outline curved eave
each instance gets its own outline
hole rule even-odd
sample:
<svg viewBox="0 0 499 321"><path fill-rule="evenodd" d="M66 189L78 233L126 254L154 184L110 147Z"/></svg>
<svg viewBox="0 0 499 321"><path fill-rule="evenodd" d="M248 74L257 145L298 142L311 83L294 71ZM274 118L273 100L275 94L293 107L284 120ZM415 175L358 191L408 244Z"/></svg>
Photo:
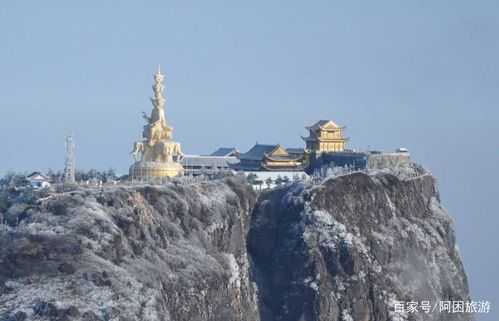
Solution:
<svg viewBox="0 0 499 321"><path fill-rule="evenodd" d="M350 139L349 137L337 138L316 138L306 137L302 137L303 140L309 142L307 141L318 142L335 141L339 142L344 141L349 141Z"/></svg>
<svg viewBox="0 0 499 321"><path fill-rule="evenodd" d="M310 130L324 129L325 128L324 124L323 126L305 126L305 129ZM334 129L344 129L348 127L345 126L338 125L334 123L332 123L335 125Z"/></svg>
<svg viewBox="0 0 499 321"><path fill-rule="evenodd" d="M270 167L263 164L262 163L262 168L268 171L289 171L293 172L295 171L297 172L304 171L305 167L303 165L291 167L290 166Z"/></svg>
<svg viewBox="0 0 499 321"><path fill-rule="evenodd" d="M318 139L315 137L310 137L312 136L305 137L301 136L301 138L305 141L315 141Z"/></svg>
<svg viewBox="0 0 499 321"><path fill-rule="evenodd" d="M285 162L302 161L304 157L304 156L293 157L285 158L276 158L269 156L266 155L266 159L278 162Z"/></svg>

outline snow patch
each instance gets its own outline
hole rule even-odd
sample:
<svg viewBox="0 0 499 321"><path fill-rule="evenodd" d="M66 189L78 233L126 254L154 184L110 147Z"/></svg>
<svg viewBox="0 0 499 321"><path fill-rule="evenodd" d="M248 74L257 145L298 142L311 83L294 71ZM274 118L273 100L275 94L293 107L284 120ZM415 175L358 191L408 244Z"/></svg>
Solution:
<svg viewBox="0 0 499 321"><path fill-rule="evenodd" d="M346 309L342 311L342 321L354 321L354 320L351 315L349 310Z"/></svg>
<svg viewBox="0 0 499 321"><path fill-rule="evenodd" d="M239 266L235 257L233 254L227 253L229 254L225 254L228 263L230 276L229 279L229 284L238 288L240 287L240 271Z"/></svg>

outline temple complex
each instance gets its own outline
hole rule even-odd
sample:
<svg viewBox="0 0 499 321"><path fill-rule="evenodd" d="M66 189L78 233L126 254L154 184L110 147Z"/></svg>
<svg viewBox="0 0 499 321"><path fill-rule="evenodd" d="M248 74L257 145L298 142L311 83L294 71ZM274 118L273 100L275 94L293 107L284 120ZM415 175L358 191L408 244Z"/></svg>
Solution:
<svg viewBox="0 0 499 321"><path fill-rule="evenodd" d="M341 152L345 150L346 143L348 139L343 136L344 127L339 126L330 120L321 120L310 126L306 127L309 132L309 137L301 137L305 141L307 150L315 154L337 152Z"/></svg>
<svg viewBox="0 0 499 321"><path fill-rule="evenodd" d="M245 171L303 171L305 167L305 154L303 149L296 148L286 149L280 145L266 145L257 143L248 152L240 154L239 158L240 163L230 166L236 170Z"/></svg>
<svg viewBox="0 0 499 321"><path fill-rule="evenodd" d="M158 66L158 70L154 77L154 83L153 88L154 96L151 100L153 107L150 116L144 114L143 116L146 121L143 131L143 139L135 143L132 153L136 162L130 168L130 175L131 179L146 180L151 178L172 177L178 176L183 174L183 168L180 163L182 159L183 155L180 144L172 140L172 136L173 128L168 125L165 115L165 98L163 94L164 90L164 77Z"/></svg>

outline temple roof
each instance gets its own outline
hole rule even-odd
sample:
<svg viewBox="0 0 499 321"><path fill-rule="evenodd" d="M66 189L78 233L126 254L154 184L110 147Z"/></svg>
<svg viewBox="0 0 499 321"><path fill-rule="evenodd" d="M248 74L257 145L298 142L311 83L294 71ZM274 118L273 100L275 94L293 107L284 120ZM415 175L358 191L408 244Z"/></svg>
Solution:
<svg viewBox="0 0 499 321"><path fill-rule="evenodd" d="M240 155L240 161L263 161L264 159L268 159L278 161L297 161L303 159L304 154L305 152L303 148L293 148L285 149L279 144L272 145L260 144L257 143L247 152Z"/></svg>
<svg viewBox="0 0 499 321"><path fill-rule="evenodd" d="M310 126L305 127L310 130L315 130L323 128L328 124L335 128L341 128L341 127L331 120L320 120Z"/></svg>
<svg viewBox="0 0 499 321"><path fill-rule="evenodd" d="M266 154L270 154L280 146L279 144L275 145L256 144L248 151L240 155L240 159L253 160L262 160L265 156Z"/></svg>
<svg viewBox="0 0 499 321"><path fill-rule="evenodd" d="M34 172L33 172L29 175L25 177L29 179L32 180L49 180L49 177L46 176L40 172L36 171Z"/></svg>
<svg viewBox="0 0 499 321"><path fill-rule="evenodd" d="M304 154L305 151L304 148L286 148L286 151L290 154Z"/></svg>
<svg viewBox="0 0 499 321"><path fill-rule="evenodd" d="M239 151L234 147L220 147L222 148L218 148L217 150L210 154L210 156L224 156L226 157L231 156L235 156L239 154Z"/></svg>

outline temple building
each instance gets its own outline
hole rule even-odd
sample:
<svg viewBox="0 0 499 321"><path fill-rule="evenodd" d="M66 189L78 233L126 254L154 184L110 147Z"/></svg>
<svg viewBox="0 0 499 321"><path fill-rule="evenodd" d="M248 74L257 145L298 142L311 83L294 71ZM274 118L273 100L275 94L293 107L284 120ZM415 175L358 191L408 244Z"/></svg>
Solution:
<svg viewBox="0 0 499 321"><path fill-rule="evenodd" d="M130 168L130 175L131 179L146 180L153 178L171 177L183 175L183 168L181 162L183 155L180 144L172 140L172 136L173 128L168 125L165 114L165 98L163 94L164 90L164 77L158 66L158 70L154 77L154 82L153 89L154 95L151 99L153 107L150 117L144 114L143 116L146 121L146 124L143 129L143 139L135 143L132 153L135 159L135 163Z"/></svg>
<svg viewBox="0 0 499 321"><path fill-rule="evenodd" d="M35 189L44 188L50 187L50 178L40 172L34 172L32 173L26 177L27 181L30 183L31 187Z"/></svg>
<svg viewBox="0 0 499 321"><path fill-rule="evenodd" d="M266 145L256 143L248 152L240 154L239 158L240 162L231 166L233 169L241 171L303 171L306 164L306 155L303 149L292 148L287 150L279 144L275 145Z"/></svg>
<svg viewBox="0 0 499 321"><path fill-rule="evenodd" d="M368 155L363 152L359 152L345 148L348 139L343 136L344 127L337 124L330 120L320 120L311 126L306 127L309 131L309 137L302 137L306 144L306 148L309 153L309 160L306 172L310 175L320 173L324 173L328 168L332 169L336 167L347 168L353 170L360 170L367 167L368 159Z"/></svg>
<svg viewBox="0 0 499 321"><path fill-rule="evenodd" d="M343 135L343 131L345 127L340 126L329 120L321 120L310 126L306 127L309 132L309 137L302 137L306 144L306 149L314 154L337 152L341 152L345 150L347 139Z"/></svg>
<svg viewBox="0 0 499 321"><path fill-rule="evenodd" d="M231 165L235 164L240 162L236 156L215 156L207 155L209 156L197 155L185 155L182 160L182 164L184 168L184 175L193 176L204 175L208 175L210 176L219 174L223 172L227 172L232 170Z"/></svg>
<svg viewBox="0 0 499 321"><path fill-rule="evenodd" d="M232 171L231 165L239 163L239 151L233 147L222 147L207 155L184 155L182 162L184 169L184 175L191 176L205 175L212 176L216 176L224 172Z"/></svg>

